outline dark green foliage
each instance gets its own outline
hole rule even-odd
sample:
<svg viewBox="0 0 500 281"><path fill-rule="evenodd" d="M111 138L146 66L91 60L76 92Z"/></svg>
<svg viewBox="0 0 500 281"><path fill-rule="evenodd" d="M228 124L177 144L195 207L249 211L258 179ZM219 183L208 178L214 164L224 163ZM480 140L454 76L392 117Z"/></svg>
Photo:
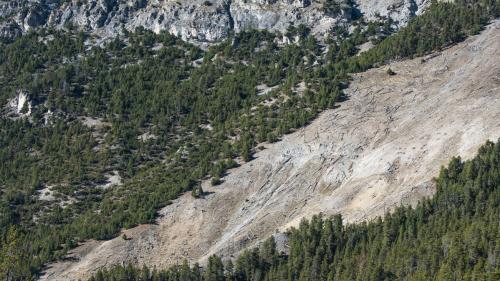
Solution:
<svg viewBox="0 0 500 281"><path fill-rule="evenodd" d="M86 50L79 45L81 35L55 33L46 45L38 42L47 35L32 33L0 48L0 85L3 91L0 99L4 105L19 89L27 89L34 106L30 119L0 118L0 159L4 163L0 169L0 204L1 234L5 233L10 225L20 225L21 240L32 272L37 273L45 262L61 257L79 241L86 239L108 239L118 234L121 229L154 221L156 211L184 192L192 190L203 177L211 175L216 179L223 177L227 169L237 166L234 158L251 159L256 143L288 132L303 125L319 112L314 99L306 100L290 91L291 87L306 77L304 62L300 58L313 51L293 45L279 49L273 43L275 36L264 32L243 33L206 53L167 34L158 35L142 30L127 35L127 43L117 38L105 46ZM283 89L289 97L287 101L276 92L261 97L256 94L257 83L284 83ZM105 190L97 186L104 181L103 175L117 169L123 178L124 186ZM53 203L37 199L39 191L50 185L60 198ZM80 122L80 116L90 116L107 122L103 129L89 128ZM277 99L276 105L267 107L258 104L273 98ZM49 108L55 117L45 125L44 116ZM332 106L337 95L327 95L325 105ZM62 209L58 203L71 199L77 201ZM143 134L156 136L148 139L139 139ZM203 196L196 187L193 195ZM261 52L254 52L254 45L261 48ZM193 67L194 61L201 61L197 67ZM250 63L244 65L240 56Z"/></svg>
<svg viewBox="0 0 500 281"><path fill-rule="evenodd" d="M268 240L258 249L248 250L237 258L234 270L231 263L225 270L219 258L211 257L202 280L237 280L241 281L276 280L310 280L318 281L343 280L497 280L500 275L500 240L499 236L500 192L500 141L495 144L488 142L479 150L479 154L472 160L463 162L458 158L454 158L435 180L437 190L434 198L422 200L415 208L399 207L393 213L369 222L344 226L340 215L330 218L315 216L309 221L302 221L299 228L289 230L289 251L287 255L278 253L273 239ZM118 266L114 269L100 271L92 281L117 280L114 271L130 270L129 280L182 280L172 274L180 270L176 268L151 274L147 279L139 279L142 271ZM192 275L200 271L196 265L193 269L183 268Z"/></svg>
<svg viewBox="0 0 500 281"><path fill-rule="evenodd" d="M30 279L30 271L28 267L28 264L23 261L27 258L23 253L18 253L19 249L23 246L20 244L18 231L12 226L7 232L5 238L0 245L0 280L13 280Z"/></svg>
<svg viewBox="0 0 500 281"><path fill-rule="evenodd" d="M279 47L276 41L283 36L267 32L251 31L238 34L205 52L166 33L158 34L139 29L100 47L88 47L83 42L93 39L81 32L63 32L48 30L33 32L10 43L0 43L0 104L4 105L21 89L27 91L33 104L32 116L28 118L10 119L2 112L0 125L0 246L14 248L22 261L15 278L26 279L36 276L47 262L63 257L67 251L86 239L109 239L119 234L121 229L154 221L157 211L184 192L193 190L196 197L204 194L198 188L200 181L209 176L222 179L227 170L237 165L235 159L250 161L258 143L276 141L283 135L305 125L324 109L334 107L348 81L348 73L361 70L393 59L420 54L444 47L478 31L492 17L498 16L498 2L481 0L433 4L425 15L415 18L401 33L391 36L390 22L362 23L350 34L342 28L333 31L327 54L323 55L324 47L313 38L305 26L291 27L287 33L290 37L298 36L299 43ZM106 189L99 187L111 171L118 171L123 180L123 186ZM38 192L50 185L56 193L56 202L39 200ZM104 121L103 128L90 128L80 122L83 115ZM368 41L381 42L373 49L356 57L357 46ZM256 89L261 84L279 87L260 96ZM248 265L258 261L258 251L247 255ZM264 268L271 268L282 259L267 259ZM188 273L184 266L167 273L172 275ZM45 125L44 116L50 108L54 117ZM6 234L15 225L15 244ZM299 93L296 88L302 81L306 89ZM119 274L128 274L129 268L116 269ZM251 275L260 276L266 271L260 268ZM235 265L234 274L241 274L241 267ZM69 200L74 203L63 206L59 204ZM7 262L3 256L0 264Z"/></svg>
<svg viewBox="0 0 500 281"><path fill-rule="evenodd" d="M358 19L361 15L360 11L356 8L356 3L352 0L325 0L323 4L323 11L327 14L332 16L336 16L340 14L343 14L349 18L354 19Z"/></svg>
<svg viewBox="0 0 500 281"><path fill-rule="evenodd" d="M394 35L389 37L374 48L351 61L353 71L363 71L377 64L391 60L405 57L420 56L435 50L440 50L454 43L461 41L466 37L478 33L491 17L498 17L500 14L500 2L493 0L457 0L453 3L445 2L434 2L430 8L421 16L412 18L408 25Z"/></svg>
<svg viewBox="0 0 500 281"><path fill-rule="evenodd" d="M224 267L220 258L216 256L212 256L208 258L208 263L204 271L203 280L210 281L224 281L225 279L224 271Z"/></svg>
<svg viewBox="0 0 500 281"><path fill-rule="evenodd" d="M204 192L200 184L199 183L194 186L191 191L191 195L195 198L202 198L204 194Z"/></svg>
<svg viewBox="0 0 500 281"><path fill-rule="evenodd" d="M219 185L223 182L222 181L219 176L216 176L211 179L211 184L214 186Z"/></svg>

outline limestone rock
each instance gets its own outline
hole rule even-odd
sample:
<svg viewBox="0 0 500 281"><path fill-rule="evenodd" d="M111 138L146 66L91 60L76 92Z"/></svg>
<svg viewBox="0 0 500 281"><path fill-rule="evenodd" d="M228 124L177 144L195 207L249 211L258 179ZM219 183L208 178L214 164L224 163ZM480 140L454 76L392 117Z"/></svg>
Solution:
<svg viewBox="0 0 500 281"><path fill-rule="evenodd" d="M70 1L40 0L25 1L21 0L0 1L0 38L12 39L34 28L47 27L63 28L73 26L90 32L103 38L113 38L124 30L132 31L139 27L158 32L165 30L186 40L197 43L211 43L223 40L233 31L238 32L250 29L263 29L284 32L291 25L305 24L321 39L335 24L348 23L353 18L348 12L330 13L324 9L325 1L335 1L354 10L358 10L368 18L374 18L376 14L393 18L400 26L405 24L411 17L417 14L428 4L428 0L307 0L187 0L183 1L169 0L74 0Z"/></svg>
<svg viewBox="0 0 500 281"><path fill-rule="evenodd" d="M11 114L15 117L19 117L30 116L31 114L32 108L32 104L26 91L18 91L17 95L13 98L11 99L7 105L7 107Z"/></svg>

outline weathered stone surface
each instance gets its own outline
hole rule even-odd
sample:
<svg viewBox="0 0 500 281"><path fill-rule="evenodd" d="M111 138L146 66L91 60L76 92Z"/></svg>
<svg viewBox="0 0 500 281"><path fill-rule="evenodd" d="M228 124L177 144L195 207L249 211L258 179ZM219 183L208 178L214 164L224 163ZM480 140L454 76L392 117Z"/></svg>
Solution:
<svg viewBox="0 0 500 281"><path fill-rule="evenodd" d="M15 1L0 1L0 36L10 39L34 28L47 27L63 28L72 25L105 38L114 37L125 29L130 30L141 27L158 32L165 30L186 40L199 43L212 43L225 39L232 30L236 32L248 29L261 29L284 32L291 25L305 24L320 38L338 23L348 23L352 17L348 12L343 11L334 14L326 12L323 7L326 0L188 0L184 1L168 0L75 0L61 4L57 1L47 0ZM368 18L374 18L376 14L390 17L402 25L426 6L426 0L356 0L354 9L358 9ZM345 6L350 1L340 0L334 0Z"/></svg>

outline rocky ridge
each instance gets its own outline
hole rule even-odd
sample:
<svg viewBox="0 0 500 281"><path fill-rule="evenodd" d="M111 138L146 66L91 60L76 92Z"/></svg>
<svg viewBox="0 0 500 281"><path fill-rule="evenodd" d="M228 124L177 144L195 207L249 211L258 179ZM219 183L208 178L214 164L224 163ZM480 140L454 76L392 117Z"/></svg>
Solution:
<svg viewBox="0 0 500 281"><path fill-rule="evenodd" d="M369 19L374 18L376 14L390 17L399 25L403 25L414 15L422 11L427 4L427 0L385 0L381 1L367 0L188 0L184 1L166 0L70 0L66 1L52 0L26 0L0 1L0 37L12 39L30 30L43 27L49 27L60 29L72 26L88 31L102 38L113 38L125 30L132 31L139 27L158 32L165 30L186 40L197 43L213 43L227 38L230 33L250 29L261 29L284 32L291 25L306 24L315 35L321 38L335 25L349 22L355 13L361 13ZM325 1L339 7L334 11L324 9Z"/></svg>

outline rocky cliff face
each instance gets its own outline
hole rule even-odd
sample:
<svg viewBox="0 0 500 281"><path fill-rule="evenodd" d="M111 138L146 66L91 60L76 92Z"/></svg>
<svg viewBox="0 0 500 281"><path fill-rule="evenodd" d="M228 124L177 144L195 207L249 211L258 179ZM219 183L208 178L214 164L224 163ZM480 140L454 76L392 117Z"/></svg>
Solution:
<svg viewBox="0 0 500 281"><path fill-rule="evenodd" d="M125 30L131 30L141 27L158 32L165 30L186 40L201 43L212 43L225 39L232 30L236 32L248 29L264 29L272 31L284 31L291 25L306 24L319 38L337 24L350 22L355 14L361 14L371 19L377 14L390 17L400 25L404 24L414 15L423 9L427 5L427 0L274 0L186 0L182 1L170 0L58 0L10 0L0 2L0 37L11 39L34 28L45 27L53 27L59 29L69 26L74 26L105 38L113 37ZM325 9L326 5L334 9Z"/></svg>

